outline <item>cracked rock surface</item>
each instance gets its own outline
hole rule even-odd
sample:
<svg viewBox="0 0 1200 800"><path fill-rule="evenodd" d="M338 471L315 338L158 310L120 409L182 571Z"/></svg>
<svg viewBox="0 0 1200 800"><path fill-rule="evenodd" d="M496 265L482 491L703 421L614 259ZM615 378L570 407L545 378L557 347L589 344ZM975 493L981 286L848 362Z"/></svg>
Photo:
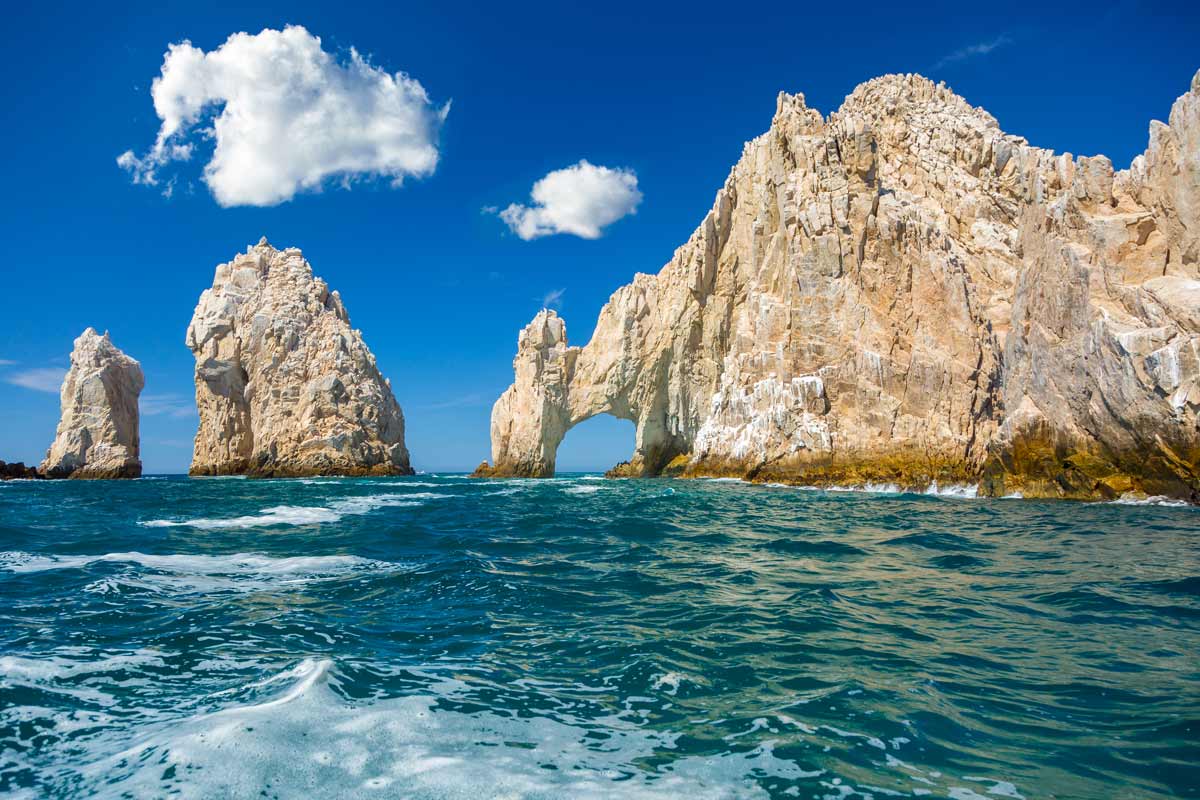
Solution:
<svg viewBox="0 0 1200 800"><path fill-rule="evenodd" d="M608 300L586 347L568 346L564 322L552 311L542 311L519 335L514 383L495 404L492 416L492 464L478 474L541 476L553 474L556 449L570 426L599 413L610 413L636 423L636 452L615 471L623 475L717 475L815 485L882 483L920 489L935 481L974 483L986 494L1105 499L1129 493L1200 500L1200 72L1171 109L1168 124L1152 122L1148 148L1127 170L1115 171L1107 158L1055 154L1002 131L993 116L919 75L887 75L862 84L828 118L807 107L803 95L780 94L769 131L748 143L699 228L657 275L638 274Z"/></svg>
<svg viewBox="0 0 1200 800"><path fill-rule="evenodd" d="M53 478L135 478L141 475L138 397L145 383L140 364L114 346L107 331L102 336L89 326L74 342L69 368L60 391L61 415L55 439L39 469L42 476Z"/></svg>
<svg viewBox="0 0 1200 800"><path fill-rule="evenodd" d="M352 329L340 296L316 276L298 248L277 250L264 240L217 268L212 287L203 291L185 338L195 357L196 400L200 419L190 471L193 475L246 474L256 476L354 475L411 474L401 409L359 331Z"/></svg>

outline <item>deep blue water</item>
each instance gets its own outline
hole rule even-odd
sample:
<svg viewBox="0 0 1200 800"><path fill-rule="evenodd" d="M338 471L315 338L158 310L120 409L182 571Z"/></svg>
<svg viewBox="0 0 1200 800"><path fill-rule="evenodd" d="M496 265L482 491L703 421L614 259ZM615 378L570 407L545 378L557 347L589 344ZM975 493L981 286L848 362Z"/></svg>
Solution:
<svg viewBox="0 0 1200 800"><path fill-rule="evenodd" d="M823 492L707 481L605 481L582 475L550 481L473 481L460 476L420 476L410 479L269 481L171 478L120 482L11 482L0 492L0 794L36 797L101 797L727 798L736 797L1147 798L1200 797L1200 513L1197 509Z"/></svg>

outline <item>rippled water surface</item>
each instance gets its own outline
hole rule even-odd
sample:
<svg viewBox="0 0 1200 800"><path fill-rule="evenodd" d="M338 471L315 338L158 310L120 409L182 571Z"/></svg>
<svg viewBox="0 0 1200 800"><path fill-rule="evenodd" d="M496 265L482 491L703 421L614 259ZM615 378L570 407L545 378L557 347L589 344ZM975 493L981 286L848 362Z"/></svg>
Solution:
<svg viewBox="0 0 1200 800"><path fill-rule="evenodd" d="M712 481L607 481L580 475L549 481L473 481L457 475L406 479L266 481L168 478L121 482L11 482L0 491L0 794L36 797L350 797L477 798L742 797L1155 798L1200 796L1200 518L1196 509L823 492Z"/></svg>

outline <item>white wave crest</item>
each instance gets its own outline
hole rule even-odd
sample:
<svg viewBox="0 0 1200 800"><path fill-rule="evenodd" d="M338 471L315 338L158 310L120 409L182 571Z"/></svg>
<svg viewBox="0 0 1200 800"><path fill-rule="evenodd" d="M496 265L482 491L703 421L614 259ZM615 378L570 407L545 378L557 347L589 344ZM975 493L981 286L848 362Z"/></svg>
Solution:
<svg viewBox="0 0 1200 800"><path fill-rule="evenodd" d="M978 495L978 484L950 484L940 485L935 479L925 490L924 494L946 497L969 498L976 498Z"/></svg>
<svg viewBox="0 0 1200 800"><path fill-rule="evenodd" d="M570 494L582 495L595 493L601 491L601 487L595 486L572 486L564 489L564 492Z"/></svg>
<svg viewBox="0 0 1200 800"><path fill-rule="evenodd" d="M209 530L222 529L235 529L286 525L291 526L337 522L346 516L366 514L383 507L410 507L422 504L417 501L450 496L428 492L418 492L406 494L395 493L347 498L330 502L322 506L301 506L283 505L266 508L256 514L229 518L199 518L179 520L157 519L144 521L139 524L148 527L190 527Z"/></svg>
<svg viewBox="0 0 1200 800"><path fill-rule="evenodd" d="M900 494L904 491L899 485L892 483L868 483L859 485L847 486L837 486L819 487L831 492L850 492L880 494Z"/></svg>
<svg viewBox="0 0 1200 800"><path fill-rule="evenodd" d="M37 657L9 656L0 656L0 678L22 682L40 683L86 675L109 673L121 670L141 668L148 666L163 666L162 654L157 651L141 650L125 653L113 653L87 654L87 658L80 658L78 653L73 653L68 650L55 655Z"/></svg>
<svg viewBox="0 0 1200 800"><path fill-rule="evenodd" d="M1143 496L1130 493L1126 493L1119 498L1110 502L1110 504L1119 505L1150 506L1181 507L1193 507L1191 504L1185 501L1164 496Z"/></svg>
<svg viewBox="0 0 1200 800"><path fill-rule="evenodd" d="M816 775L774 755L769 744L741 754L680 758L668 770L613 780L639 762L675 746L676 734L646 730L619 715L583 721L561 713L555 719L454 711L440 706L442 698L464 697L469 688L457 679L439 678L424 694L357 703L346 702L331 686L339 681L332 660L310 658L279 674L239 689L240 702L212 712L145 726L134 737L110 737L106 754L92 741L92 758L62 776L97 798L170 795L185 798L255 796L267 783L278 796L311 796L314 786L324 798L352 798L373 794L386 797L427 798L640 798L659 800L684 796L699 800L731 797L765 798L767 794L753 776L764 773L794 779ZM617 733L600 747L588 735L599 723ZM261 689L283 684L274 697L261 698Z"/></svg>
<svg viewBox="0 0 1200 800"><path fill-rule="evenodd" d="M107 563L123 565L127 569L89 584L83 589L89 593L118 594L131 590L173 594L183 593L250 592L290 587L360 575L410 571L410 565L346 555L312 556L276 558L257 554L241 553L226 555L176 554L154 555L135 552L83 555L34 554L16 551L0 552L0 572L29 573L68 569L85 569L94 565Z"/></svg>

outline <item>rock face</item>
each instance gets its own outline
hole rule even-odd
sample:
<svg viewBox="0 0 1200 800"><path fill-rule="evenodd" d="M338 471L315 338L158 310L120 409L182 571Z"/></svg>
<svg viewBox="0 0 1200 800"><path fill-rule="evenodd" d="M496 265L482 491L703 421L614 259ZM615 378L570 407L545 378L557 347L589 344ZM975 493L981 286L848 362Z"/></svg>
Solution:
<svg viewBox="0 0 1200 800"><path fill-rule="evenodd" d="M803 96L781 94L770 130L747 145L699 228L657 276L639 274L608 301L586 348L568 347L564 324L552 311L541 312L519 336L514 383L495 404L492 417L492 466L478 474L541 476L553 474L556 448L570 426L604 412L636 423L636 450L621 474L724 475L816 485L881 482L921 488L934 481L978 483L985 494L1092 498L1134 493L1200 499L1200 73L1170 111L1170 124L1151 123L1149 149L1126 170L1114 172L1108 158L1056 155L1001 131L991 115L919 75L888 75L860 85L828 119L806 106Z"/></svg>
<svg viewBox="0 0 1200 800"><path fill-rule="evenodd" d="M275 250L265 239L217 269L212 288L203 292L185 338L196 359L196 398L200 418L190 473L194 475L243 474L265 476L411 474L401 409L358 330L353 330L339 295L314 274L298 249Z"/></svg>
<svg viewBox="0 0 1200 800"><path fill-rule="evenodd" d="M113 345L107 332L102 336L88 327L74 342L69 369L61 389L61 416L55 439L40 467L42 475L52 478L135 478L141 476L138 397L144 385L144 378L140 365Z"/></svg>
<svg viewBox="0 0 1200 800"><path fill-rule="evenodd" d="M22 462L17 462L7 463L0 460L0 480L33 479L39 479L43 477L35 467L28 467Z"/></svg>

